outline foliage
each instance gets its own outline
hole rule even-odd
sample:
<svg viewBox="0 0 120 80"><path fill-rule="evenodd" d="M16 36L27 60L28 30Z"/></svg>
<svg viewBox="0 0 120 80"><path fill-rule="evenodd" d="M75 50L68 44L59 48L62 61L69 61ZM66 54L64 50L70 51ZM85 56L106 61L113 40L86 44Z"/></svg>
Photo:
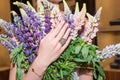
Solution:
<svg viewBox="0 0 120 80"><path fill-rule="evenodd" d="M43 80L66 80L64 79L69 80L73 80L73 76L72 74L75 70L76 68L80 69L78 68L86 68L87 70L87 67L92 67L94 72L93 71L94 75L94 78L97 80L102 80L104 76L105 79L105 75L104 72L102 68L99 64L100 61L101 63L102 59L99 59L95 57L99 54L96 54L96 52L97 46L89 44L88 44L82 39L78 37L79 38L74 39L76 40L71 41L70 45L68 47L63 53L58 60L51 64L48 68L43 78Z"/></svg>

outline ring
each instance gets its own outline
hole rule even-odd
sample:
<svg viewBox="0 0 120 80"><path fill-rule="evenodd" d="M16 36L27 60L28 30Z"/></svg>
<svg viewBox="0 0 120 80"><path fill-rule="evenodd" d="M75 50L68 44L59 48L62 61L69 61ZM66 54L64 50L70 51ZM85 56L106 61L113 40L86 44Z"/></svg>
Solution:
<svg viewBox="0 0 120 80"><path fill-rule="evenodd" d="M63 37L60 41L60 44L63 46L66 42L67 40L64 38Z"/></svg>

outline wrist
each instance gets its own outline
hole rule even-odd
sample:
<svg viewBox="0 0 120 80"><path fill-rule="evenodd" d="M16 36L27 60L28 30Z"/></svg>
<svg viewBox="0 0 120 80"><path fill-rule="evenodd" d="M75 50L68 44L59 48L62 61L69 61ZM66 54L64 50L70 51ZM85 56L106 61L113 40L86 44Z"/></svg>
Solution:
<svg viewBox="0 0 120 80"><path fill-rule="evenodd" d="M48 66L46 65L44 61L42 61L42 59L37 56L37 57L34 61L26 75L25 75L23 80L42 80L42 78Z"/></svg>
<svg viewBox="0 0 120 80"><path fill-rule="evenodd" d="M41 71L41 70L45 71L49 65L50 64L46 63L45 59L41 58L43 57L37 56L33 64L32 65L33 68L37 69L37 71Z"/></svg>
<svg viewBox="0 0 120 80"><path fill-rule="evenodd" d="M39 66L40 64L44 66L45 67L47 67L51 64L52 60L51 62L50 58L48 58L47 54L46 56L41 54L40 55L41 51L38 55L36 59L36 62L39 62Z"/></svg>

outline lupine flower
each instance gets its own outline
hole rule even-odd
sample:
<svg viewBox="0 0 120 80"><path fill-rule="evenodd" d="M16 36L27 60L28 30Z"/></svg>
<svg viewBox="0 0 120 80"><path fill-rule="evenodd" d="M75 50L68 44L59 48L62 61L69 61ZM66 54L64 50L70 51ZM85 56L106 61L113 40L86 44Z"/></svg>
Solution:
<svg viewBox="0 0 120 80"><path fill-rule="evenodd" d="M12 38L14 35L12 30L14 26L12 24L5 21L1 19L0 20L0 25Z"/></svg>
<svg viewBox="0 0 120 80"><path fill-rule="evenodd" d="M10 52L11 53L13 49L17 46L16 42L11 39L6 35L4 34L0 34L0 42L3 46L4 44L4 47L8 48L8 49Z"/></svg>
<svg viewBox="0 0 120 80"><path fill-rule="evenodd" d="M77 32L79 31L83 28L82 27L84 24L86 11L86 6L87 5L83 4L83 7L80 13L79 11L78 4L77 2L76 7L74 17L74 24L73 22L74 27L71 31L70 36L71 36L73 40L77 38L75 37L77 37L79 33Z"/></svg>
<svg viewBox="0 0 120 80"><path fill-rule="evenodd" d="M102 51L97 51L97 54L101 54L97 56L99 57L98 58L104 59L113 57L114 56L118 54L120 54L120 43L119 43L115 45L110 45L105 47Z"/></svg>
<svg viewBox="0 0 120 80"><path fill-rule="evenodd" d="M32 63L36 57L35 55L30 55L28 59L30 64L31 63Z"/></svg>
<svg viewBox="0 0 120 80"><path fill-rule="evenodd" d="M33 9L30 5L27 5L23 3L17 1L12 4L19 6L17 7L20 7L25 10L28 16L33 16L35 13L34 7ZM27 3L29 4L28 1Z"/></svg>
<svg viewBox="0 0 120 80"><path fill-rule="evenodd" d="M16 25L17 26L16 29L15 33L17 38L19 42L23 42L24 44L23 46L24 50L24 54L29 58L28 60L32 59L30 58L29 57L34 54L36 55L34 57L36 56L37 52L38 49L37 49L40 43L40 40L45 36L43 36L44 30L42 32L41 28L42 24L41 26L41 22L39 18L40 18L36 13L34 9L33 9L29 3L28 4L28 5L18 2L15 2L14 4L20 7L21 7L20 10L22 16L22 20L14 11L13 17L14 15L15 20L14 18L14 22ZM29 62L33 61L34 58L33 57L32 60ZM41 37L42 35L43 37Z"/></svg>
<svg viewBox="0 0 120 80"><path fill-rule="evenodd" d="M81 35L80 33L80 37L86 41L87 43L91 44L92 43L92 39L96 36L96 33L98 30L97 26L100 24L98 22L99 18L102 8L99 8L98 12L97 13L94 17L92 16L88 13L87 12L88 22L87 20L84 27L84 31L83 31Z"/></svg>

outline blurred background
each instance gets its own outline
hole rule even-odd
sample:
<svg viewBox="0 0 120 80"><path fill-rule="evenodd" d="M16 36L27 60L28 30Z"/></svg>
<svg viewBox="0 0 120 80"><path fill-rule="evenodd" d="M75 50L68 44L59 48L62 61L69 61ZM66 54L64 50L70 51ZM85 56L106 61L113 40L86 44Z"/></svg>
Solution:
<svg viewBox="0 0 120 80"><path fill-rule="evenodd" d="M103 7L100 23L101 23L99 27L99 33L98 31L97 36L94 40L94 44L98 45L100 50L101 50L106 46L111 44L115 44L120 42L120 10L119 6L120 4L120 0L89 0L66 0L71 9L74 11L75 6L75 2L79 2L80 6L79 6L81 10L81 8L83 3L86 3L87 5L87 10L90 14L94 15L97 9L101 6ZM16 1L20 1L25 3L26 1L30 1L32 5L36 8L36 0L0 0L0 18L1 18L7 21L12 21L12 18L10 12L12 10L14 10L18 12L18 8L17 7L12 5L12 2ZM5 48L0 44L0 80L8 80L9 76L10 62L8 50ZM120 75L119 77L120 71L120 69L114 69L110 67L110 64L116 60L116 57L111 57L113 58L108 59L104 62L101 63L101 64L103 67L107 77L107 80L120 80ZM4 30L0 28L0 34L5 32ZM63 9L62 2L59 4L61 5L61 9ZM120 67L120 63L116 64ZM116 20L117 18L117 22L116 24Z"/></svg>

